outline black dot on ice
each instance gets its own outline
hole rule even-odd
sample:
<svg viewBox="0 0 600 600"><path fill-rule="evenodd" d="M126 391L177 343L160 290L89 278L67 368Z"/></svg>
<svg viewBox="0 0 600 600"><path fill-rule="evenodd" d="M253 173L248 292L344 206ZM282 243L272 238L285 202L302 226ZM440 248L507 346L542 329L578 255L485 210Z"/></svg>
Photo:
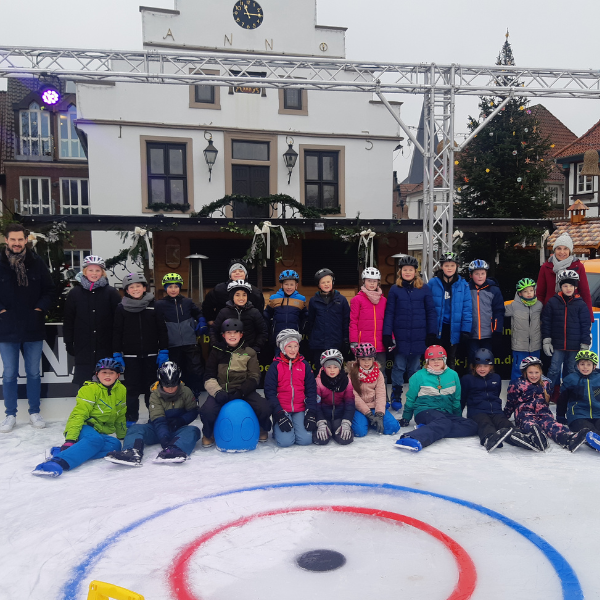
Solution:
<svg viewBox="0 0 600 600"><path fill-rule="evenodd" d="M318 549L303 553L296 558L296 562L299 567L305 570L315 572L325 572L334 570L343 566L346 562L346 557L342 554L336 551L324 549Z"/></svg>

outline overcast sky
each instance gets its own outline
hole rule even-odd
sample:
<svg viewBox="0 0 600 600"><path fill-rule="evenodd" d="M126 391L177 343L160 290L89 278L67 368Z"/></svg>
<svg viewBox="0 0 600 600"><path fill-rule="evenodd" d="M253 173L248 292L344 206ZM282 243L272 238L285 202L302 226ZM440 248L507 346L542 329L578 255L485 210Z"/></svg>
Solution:
<svg viewBox="0 0 600 600"><path fill-rule="evenodd" d="M573 3L553 0L486 2L479 0L434 0L415 2L395 0L318 0L318 24L347 27L347 55L349 59L397 62L427 62L493 65L504 40L507 27L517 65L539 67L599 69L598 24L600 20L600 2ZM141 18L138 0L63 0L56 2L45 0L0 1L0 45L10 45L118 49L141 49ZM555 100L541 102L579 136L600 119L600 100ZM408 124L417 126L422 102L420 96L405 96L401 114ZM457 102L457 132L465 132L468 113L476 114L476 99L464 97ZM406 152L395 161L401 177L406 173L411 153ZM145 0L145 5L174 8L174 0ZM394 132L397 128L390 116L390 127Z"/></svg>

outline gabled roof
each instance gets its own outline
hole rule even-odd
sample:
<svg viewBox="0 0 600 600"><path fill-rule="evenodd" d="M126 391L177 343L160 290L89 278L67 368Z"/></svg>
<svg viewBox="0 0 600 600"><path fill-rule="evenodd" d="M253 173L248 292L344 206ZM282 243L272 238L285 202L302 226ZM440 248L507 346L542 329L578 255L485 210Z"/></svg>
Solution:
<svg viewBox="0 0 600 600"><path fill-rule="evenodd" d="M587 132L559 151L554 154L554 157L558 159L584 154L587 150L592 149L600 150L600 120L595 125L590 128Z"/></svg>

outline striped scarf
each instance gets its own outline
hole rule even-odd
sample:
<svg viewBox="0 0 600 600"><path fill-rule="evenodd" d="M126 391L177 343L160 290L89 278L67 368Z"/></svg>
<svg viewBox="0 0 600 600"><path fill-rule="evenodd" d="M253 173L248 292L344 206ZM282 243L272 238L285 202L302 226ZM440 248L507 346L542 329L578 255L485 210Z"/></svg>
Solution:
<svg viewBox="0 0 600 600"><path fill-rule="evenodd" d="M26 256L26 249L19 253L14 253L7 247L5 251L10 267L16 272L18 286L27 287L28 285L28 279L24 263Z"/></svg>

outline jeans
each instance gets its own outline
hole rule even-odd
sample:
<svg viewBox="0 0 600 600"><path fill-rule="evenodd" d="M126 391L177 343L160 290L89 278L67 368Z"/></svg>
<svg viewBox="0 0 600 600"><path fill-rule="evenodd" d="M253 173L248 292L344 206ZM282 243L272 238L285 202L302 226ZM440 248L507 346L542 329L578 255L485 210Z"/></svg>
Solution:
<svg viewBox="0 0 600 600"><path fill-rule="evenodd" d="M363 437L367 435L370 425L370 423L366 416L357 410L354 415L352 423L352 427L355 437ZM383 419L384 435L391 435L396 433L400 430L400 426L398 422L388 410L386 410ZM372 408L370 413L374 414L374 410Z"/></svg>
<svg viewBox="0 0 600 600"><path fill-rule="evenodd" d="M533 356L540 359L540 350L528 352L520 351L514 351L514 349L512 353L513 365L512 363L511 380L519 378L521 374L519 366L522 360L528 356Z"/></svg>
<svg viewBox="0 0 600 600"><path fill-rule="evenodd" d="M313 434L305 429L304 424L304 412L295 412L293 413L288 413L293 423L293 427L291 431L287 432L282 432L277 423L274 424L273 429L273 436L278 446L283 447L288 447L294 444L305 446L313 443Z"/></svg>
<svg viewBox="0 0 600 600"><path fill-rule="evenodd" d="M43 341L16 343L0 342L0 354L3 364L3 372L2 381L6 415L17 416L17 383L19 367L19 351L23 356L27 380L26 385L29 404L29 414L40 413L41 378L40 369Z"/></svg>
<svg viewBox="0 0 600 600"><path fill-rule="evenodd" d="M133 448L135 441L139 439L143 441L145 445L151 445L158 444L159 440L153 425L149 423L145 424L136 424L129 428L123 443L124 450ZM180 428L172 434L171 440L169 441L170 445L174 445L189 456L194 449L197 442L200 438L200 429L192 425L188 425Z"/></svg>
<svg viewBox="0 0 600 600"><path fill-rule="evenodd" d="M392 384L394 386L398 386L402 387L404 383L404 376L405 372L408 372L408 380L420 369L420 355L416 354L402 354L398 352L395 353L394 362L391 374Z"/></svg>
<svg viewBox="0 0 600 600"><path fill-rule="evenodd" d="M105 457L109 452L121 450L121 442L117 439L108 435L99 433L92 427L87 425L83 425L77 442L72 446L56 455L54 459L60 459L66 462L71 470L79 466L86 461Z"/></svg>
<svg viewBox="0 0 600 600"><path fill-rule="evenodd" d="M552 382L555 387L560 384L561 378L561 368L563 378L575 371L575 358L578 351L573 351L557 350L555 349L552 356L550 365L547 376Z"/></svg>

